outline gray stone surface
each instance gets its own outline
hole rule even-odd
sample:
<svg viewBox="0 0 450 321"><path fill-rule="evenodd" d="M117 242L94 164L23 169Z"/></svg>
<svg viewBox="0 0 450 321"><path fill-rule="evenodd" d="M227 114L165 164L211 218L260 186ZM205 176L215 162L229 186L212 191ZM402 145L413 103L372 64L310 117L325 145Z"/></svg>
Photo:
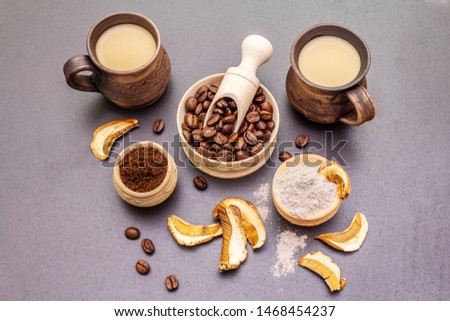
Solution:
<svg viewBox="0 0 450 321"><path fill-rule="evenodd" d="M450 106L450 7L448 1L192 1L3 1L0 12L0 93L1 97L0 212L0 300L41 300L449 300L450 172L449 166ZM252 193L260 184L271 182L278 159L248 178L231 181L208 178L209 187L204 193L193 189L192 178L200 172L186 164L184 155L178 156L179 184L173 196L163 205L150 209L138 209L127 205L116 195L112 182L112 168L94 158L89 147L94 128L110 120L137 117L142 126L125 137L125 141L153 140L169 144L176 133L175 113L179 101L185 90L201 77L224 71L240 61L239 46L244 37L257 32L269 38L274 48L273 58L259 71L260 80L271 90L279 105L283 124L279 134L279 144L290 144L298 133L307 133L314 141L325 144L325 131L334 132L334 141L349 140L341 152L355 188L335 218L317 228L301 228L290 225L276 213L270 200L271 214L267 221L268 239L264 247L256 253L250 250L248 260L235 272L219 274L217 267L221 244L220 238L197 248L182 248L175 243L166 227L167 215L176 214L198 224L212 223L210 212L216 201L235 194L255 201ZM289 65L289 50L297 34L313 24L324 21L342 23L363 36L372 51L372 66L368 76L369 87L378 107L376 119L360 127L318 125L302 119L290 108L285 92L285 78ZM103 16L117 11L135 11L150 17L158 26L172 63L172 78L166 93L153 107L136 111L123 110L104 100L99 94L77 92L66 85L62 71L65 61L73 55L85 53L85 38L90 27ZM348 286L340 293L331 294L320 278L299 267L290 275L277 279L269 272L275 257L277 234L286 229L310 236L305 251L322 250L340 264ZM351 254L339 253L312 238L319 233L343 230L350 222L356 210L365 213L371 226L363 249ZM156 251L150 258L142 252L139 242L126 240L123 233L127 226L139 226L143 236L154 240ZM164 287L164 277L175 273L181 281L179 290L169 294ZM148 258L152 270L148 276L137 275L133 265L139 258ZM156 117L165 118L167 126L163 134L157 137L150 129ZM115 154L124 147L122 141L114 146ZM176 142L170 150L175 155L179 146ZM326 150L311 150L324 156ZM285 149L297 153L292 146Z"/></svg>

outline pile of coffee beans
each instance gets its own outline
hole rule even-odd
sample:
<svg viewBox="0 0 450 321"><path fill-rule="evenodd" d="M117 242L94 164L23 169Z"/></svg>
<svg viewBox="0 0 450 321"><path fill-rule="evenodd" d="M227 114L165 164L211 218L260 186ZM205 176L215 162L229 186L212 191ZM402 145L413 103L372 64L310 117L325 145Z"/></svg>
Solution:
<svg viewBox="0 0 450 321"><path fill-rule="evenodd" d="M206 157L223 162L238 161L248 158L260 152L263 148L265 143L269 141L272 133L275 127L275 123L273 119L273 106L267 101L262 88L259 87L250 106L245 118L237 133L233 133L235 128L235 124L237 119L237 107L235 101L229 98L223 98L217 101L214 107L210 105L218 89L220 84L216 83L208 86L202 86L196 91L195 95L187 98L185 102L185 107L186 113L182 125L183 135L187 142L194 147L197 152ZM209 108L214 108L213 113L206 123L206 126L202 126Z"/></svg>

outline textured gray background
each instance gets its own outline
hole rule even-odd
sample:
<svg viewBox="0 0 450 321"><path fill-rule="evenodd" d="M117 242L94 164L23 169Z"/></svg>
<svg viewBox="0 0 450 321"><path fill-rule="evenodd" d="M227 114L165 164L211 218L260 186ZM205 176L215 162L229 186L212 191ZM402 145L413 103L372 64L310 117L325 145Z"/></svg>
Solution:
<svg viewBox="0 0 450 321"><path fill-rule="evenodd" d="M0 299L45 300L182 300L411 300L450 299L449 249L450 179L449 161L450 115L450 6L448 1L132 1L2 1L0 5L0 91L1 95L0 142ZM219 274L217 267L221 244L220 239L196 248L182 248L175 243L166 227L167 216L173 213L199 224L211 223L210 212L216 202L234 194L253 200L252 192L262 183L271 182L275 168L266 167L250 177L233 181L208 178L209 187L204 193L193 189L192 178L200 172L191 167L179 169L179 184L173 196L163 205L150 209L139 209L126 205L116 194L111 180L112 169L92 156L89 146L95 127L112 120L137 116L142 126L127 136L126 141L151 140L170 143L176 133L175 113L180 98L189 86L202 77L223 71L240 61L239 47L244 36L257 32L269 38L274 48L273 58L259 71L259 77L277 99L283 121L278 142L292 141L298 133L307 133L315 141L324 143L325 131L333 131L335 140L349 140L341 152L355 188L336 217L321 226L309 229L294 227L282 219L273 208L267 223L268 239L264 247L256 253L250 250L248 260L235 272ZM290 107L285 92L285 76L289 67L289 50L297 34L311 25L322 21L342 23L362 35L372 51L372 66L368 76L369 87L379 109L375 120L357 128L340 125L327 126L314 124L299 117ZM77 92L66 85L62 71L65 61L73 55L85 53L85 38L90 27L103 16L117 11L135 11L150 17L158 26L172 63L172 78L164 96L153 107L137 111L123 110L104 100L99 94ZM305 251L320 250L332 256L340 265L348 283L341 293L330 294L324 282L310 272L299 267L288 277L274 279L269 271L275 257L277 232L288 229L312 236L325 232L342 230L348 225L356 210L365 213L371 226L362 250L352 254L340 253L310 238ZM123 230L132 225L140 228L143 236L152 238L157 249L153 256L146 257L137 241L125 240ZM168 293L162 284L167 274L177 274L182 284L176 293ZM152 270L148 276L138 275L134 269L135 261L148 257ZM150 128L156 117L165 118L167 125L163 135L155 136ZM123 141L115 146L115 154L123 148Z"/></svg>

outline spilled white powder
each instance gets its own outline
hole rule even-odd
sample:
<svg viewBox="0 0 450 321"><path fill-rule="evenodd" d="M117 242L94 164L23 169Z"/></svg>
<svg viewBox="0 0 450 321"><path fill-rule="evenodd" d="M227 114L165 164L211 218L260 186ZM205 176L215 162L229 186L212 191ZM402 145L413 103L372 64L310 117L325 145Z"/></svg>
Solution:
<svg viewBox="0 0 450 321"><path fill-rule="evenodd" d="M329 181L323 176L318 173L318 167L311 167L301 164L291 167L287 167L285 172L276 178L276 195L287 212L299 218L304 219L324 209L328 208L336 197L337 191L337 185Z"/></svg>
<svg viewBox="0 0 450 321"><path fill-rule="evenodd" d="M262 183L257 190L253 192L253 195L255 199L256 200L254 204L257 208L260 214L263 221L265 221L269 217L270 211L271 208L269 204L271 197L270 198L271 192L270 183Z"/></svg>
<svg viewBox="0 0 450 321"><path fill-rule="evenodd" d="M277 235L277 240L276 259L274 263L271 268L271 272L274 277L278 278L290 274L294 272L297 266L297 262L300 257L299 252L304 250L306 246L307 235L298 235L291 231L286 230L281 233Z"/></svg>

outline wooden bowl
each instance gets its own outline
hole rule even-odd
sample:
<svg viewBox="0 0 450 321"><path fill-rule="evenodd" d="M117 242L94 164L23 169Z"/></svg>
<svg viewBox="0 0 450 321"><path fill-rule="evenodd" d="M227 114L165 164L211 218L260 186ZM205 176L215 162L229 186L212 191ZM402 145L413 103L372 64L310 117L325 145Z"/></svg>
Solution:
<svg viewBox="0 0 450 321"><path fill-rule="evenodd" d="M293 224L301 226L314 226L325 222L332 218L338 211L342 200L338 197L337 192L335 198L328 208L319 212L311 214L307 219L300 218L290 213L284 208L276 194L278 187L276 184L276 178L285 172L288 166L294 166L302 164L313 163L317 166L328 160L321 156L314 154L300 154L293 157L282 163L275 173L272 184L272 195L275 206L280 215Z"/></svg>
<svg viewBox="0 0 450 321"><path fill-rule="evenodd" d="M176 165L171 155L160 145L151 141L145 141L132 144L123 150L116 159L113 171L113 180L114 186L118 194L123 200L132 205L139 207L153 207L165 201L173 192L177 184L178 174ZM128 188L123 182L120 176L119 164L125 155L134 149L142 146L146 147L149 146L156 148L168 159L168 166L166 175L162 183L155 189L151 191L142 193L140 192L136 192Z"/></svg>
<svg viewBox="0 0 450 321"><path fill-rule="evenodd" d="M194 148L188 144L182 133L182 125L185 113L185 109L184 105L187 98L194 95L198 88L202 86L221 81L225 74L221 73L205 77L194 84L186 91L179 104L177 114L177 123L180 140L183 150L192 164L203 172L211 176L226 179L238 178L250 175L262 167L270 157L275 149L277 133L279 126L279 110L276 102L274 98L267 88L261 84L264 94L273 107L273 119L275 123L275 127L273 131L270 139L259 153L246 159L240 161L226 162L222 162L208 158L196 152Z"/></svg>

